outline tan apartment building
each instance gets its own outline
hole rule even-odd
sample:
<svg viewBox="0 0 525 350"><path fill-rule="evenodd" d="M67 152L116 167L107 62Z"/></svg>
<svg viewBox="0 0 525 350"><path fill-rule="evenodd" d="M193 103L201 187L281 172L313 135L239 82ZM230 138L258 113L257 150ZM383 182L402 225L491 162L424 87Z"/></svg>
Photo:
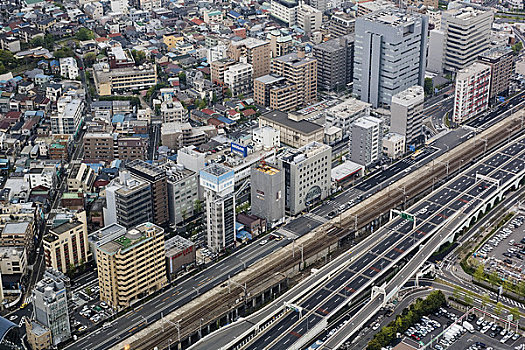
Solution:
<svg viewBox="0 0 525 350"><path fill-rule="evenodd" d="M31 251L34 245L34 220L24 218L24 221L16 222L7 222L3 228L2 233L0 239L0 246L5 246L12 247L21 246L26 248L27 252Z"/></svg>
<svg viewBox="0 0 525 350"><path fill-rule="evenodd" d="M225 59L221 59L211 62L210 67L211 74L211 78L212 82L217 84L220 85L224 85L224 74L229 68L231 66L237 63L236 61L232 59L224 58Z"/></svg>
<svg viewBox="0 0 525 350"><path fill-rule="evenodd" d="M278 75L284 77L288 83L293 84L297 87L297 105L298 107L306 105L316 101L317 97L317 60L309 57L305 57L304 52L300 50L299 52L290 54L275 58L272 62L272 74Z"/></svg>
<svg viewBox="0 0 525 350"><path fill-rule="evenodd" d="M491 74L489 100L492 104L498 96L504 96L508 93L510 80L513 70L513 65L514 57L513 50L509 48L496 47L483 53L479 56L478 61L491 67Z"/></svg>
<svg viewBox="0 0 525 350"><path fill-rule="evenodd" d="M262 105L285 112L294 110L298 108L297 91L297 87L295 84L287 82L285 78L280 76L270 74L258 78L254 80L254 99L256 103Z"/></svg>
<svg viewBox="0 0 525 350"><path fill-rule="evenodd" d="M304 120L295 119L293 114L289 114L278 110L274 110L260 116L259 121L259 127L269 126L280 132L280 142L295 148L299 148L316 141L322 144L324 136L324 128L317 124Z"/></svg>
<svg viewBox="0 0 525 350"><path fill-rule="evenodd" d="M238 62L242 57L246 57L248 63L252 65L253 69L253 79L270 73L271 59L271 51L270 42L254 38L247 38L242 40L230 42L227 52L227 57Z"/></svg>
<svg viewBox="0 0 525 350"><path fill-rule="evenodd" d="M86 164L78 161L70 163L70 171L67 180L67 187L69 192L75 192L81 190L84 192L89 192L91 189L95 180L95 174L92 168Z"/></svg>
<svg viewBox="0 0 525 350"><path fill-rule="evenodd" d="M94 69L94 80L98 95L104 96L111 95L116 92L120 91L135 90L141 90L146 89L157 84L157 76L156 65L146 65L138 67L131 67L111 69L111 71L107 66L100 70Z"/></svg>
<svg viewBox="0 0 525 350"><path fill-rule="evenodd" d="M88 235L86 213L84 210L75 214L74 218L68 221L50 229L48 234L43 239L43 244L45 261L47 267L51 267L66 274L70 268L79 266L88 261L89 257Z"/></svg>
<svg viewBox="0 0 525 350"><path fill-rule="evenodd" d="M134 301L161 288L167 284L165 257L165 251L164 230L160 227L151 223L144 223L128 230L120 230L115 234L110 234L97 243L96 257L99 279L100 299L118 310L128 307Z"/></svg>

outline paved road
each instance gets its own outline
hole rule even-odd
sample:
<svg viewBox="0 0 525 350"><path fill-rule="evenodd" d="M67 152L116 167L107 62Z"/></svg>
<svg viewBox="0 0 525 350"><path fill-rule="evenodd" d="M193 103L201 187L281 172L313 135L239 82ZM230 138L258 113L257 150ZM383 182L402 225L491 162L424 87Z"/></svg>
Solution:
<svg viewBox="0 0 525 350"><path fill-rule="evenodd" d="M253 244L238 252L225 258L219 263L213 265L192 277L178 284L174 287L158 295L126 315L115 320L110 328L98 330L85 336L75 343L67 347L67 349L89 350L102 350L114 345L123 339L139 330L147 324L160 319L161 313L166 314L178 308L192 300L197 294L201 294L226 281L229 275L233 276L255 262L265 257L273 251L291 242L285 239L280 241L271 240L265 245Z"/></svg>

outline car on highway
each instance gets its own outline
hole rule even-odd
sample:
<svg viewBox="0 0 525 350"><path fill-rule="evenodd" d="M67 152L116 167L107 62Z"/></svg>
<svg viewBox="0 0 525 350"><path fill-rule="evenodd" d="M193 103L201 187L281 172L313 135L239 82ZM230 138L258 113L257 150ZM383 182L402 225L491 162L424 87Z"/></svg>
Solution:
<svg viewBox="0 0 525 350"><path fill-rule="evenodd" d="M9 320L12 321L16 320L18 317L18 315L11 315L10 317L9 315Z"/></svg>
<svg viewBox="0 0 525 350"><path fill-rule="evenodd" d="M263 240L258 244L262 246L263 245L267 244L269 242L265 239Z"/></svg>

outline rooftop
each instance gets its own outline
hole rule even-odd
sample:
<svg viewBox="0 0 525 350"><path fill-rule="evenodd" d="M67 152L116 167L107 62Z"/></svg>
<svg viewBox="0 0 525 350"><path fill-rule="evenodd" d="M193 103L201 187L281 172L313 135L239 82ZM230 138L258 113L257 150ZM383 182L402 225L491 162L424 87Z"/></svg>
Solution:
<svg viewBox="0 0 525 350"><path fill-rule="evenodd" d="M258 164L254 169L258 171L262 172L269 175L274 175L280 172L280 170L275 167L272 166L267 164Z"/></svg>
<svg viewBox="0 0 525 350"><path fill-rule="evenodd" d="M165 241L165 244L166 256L170 256L177 252L195 245L192 241L180 236L177 235Z"/></svg>
<svg viewBox="0 0 525 350"><path fill-rule="evenodd" d="M260 116L260 118L266 119L276 123L300 133L307 134L311 134L319 131L323 129L323 127L317 124L304 120L299 121L295 121L289 118L287 113L277 110L273 110Z"/></svg>
<svg viewBox="0 0 525 350"><path fill-rule="evenodd" d="M149 222L147 222L125 231L120 230L107 239L105 243L101 244L98 249L106 253L111 255L123 250L129 249L139 244L149 238L163 233L164 231L162 228Z"/></svg>

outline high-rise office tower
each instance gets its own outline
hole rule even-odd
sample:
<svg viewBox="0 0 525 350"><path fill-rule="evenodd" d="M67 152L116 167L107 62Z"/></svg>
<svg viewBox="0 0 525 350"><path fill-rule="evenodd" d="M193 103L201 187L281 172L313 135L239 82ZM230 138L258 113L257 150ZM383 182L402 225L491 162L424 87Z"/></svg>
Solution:
<svg viewBox="0 0 525 350"><path fill-rule="evenodd" d="M355 31L354 68L354 93L359 96L361 100L371 103L373 107L389 106L393 95L414 85L423 85L425 71L428 21L428 17L415 13L406 13L391 8L377 11L357 18Z"/></svg>

